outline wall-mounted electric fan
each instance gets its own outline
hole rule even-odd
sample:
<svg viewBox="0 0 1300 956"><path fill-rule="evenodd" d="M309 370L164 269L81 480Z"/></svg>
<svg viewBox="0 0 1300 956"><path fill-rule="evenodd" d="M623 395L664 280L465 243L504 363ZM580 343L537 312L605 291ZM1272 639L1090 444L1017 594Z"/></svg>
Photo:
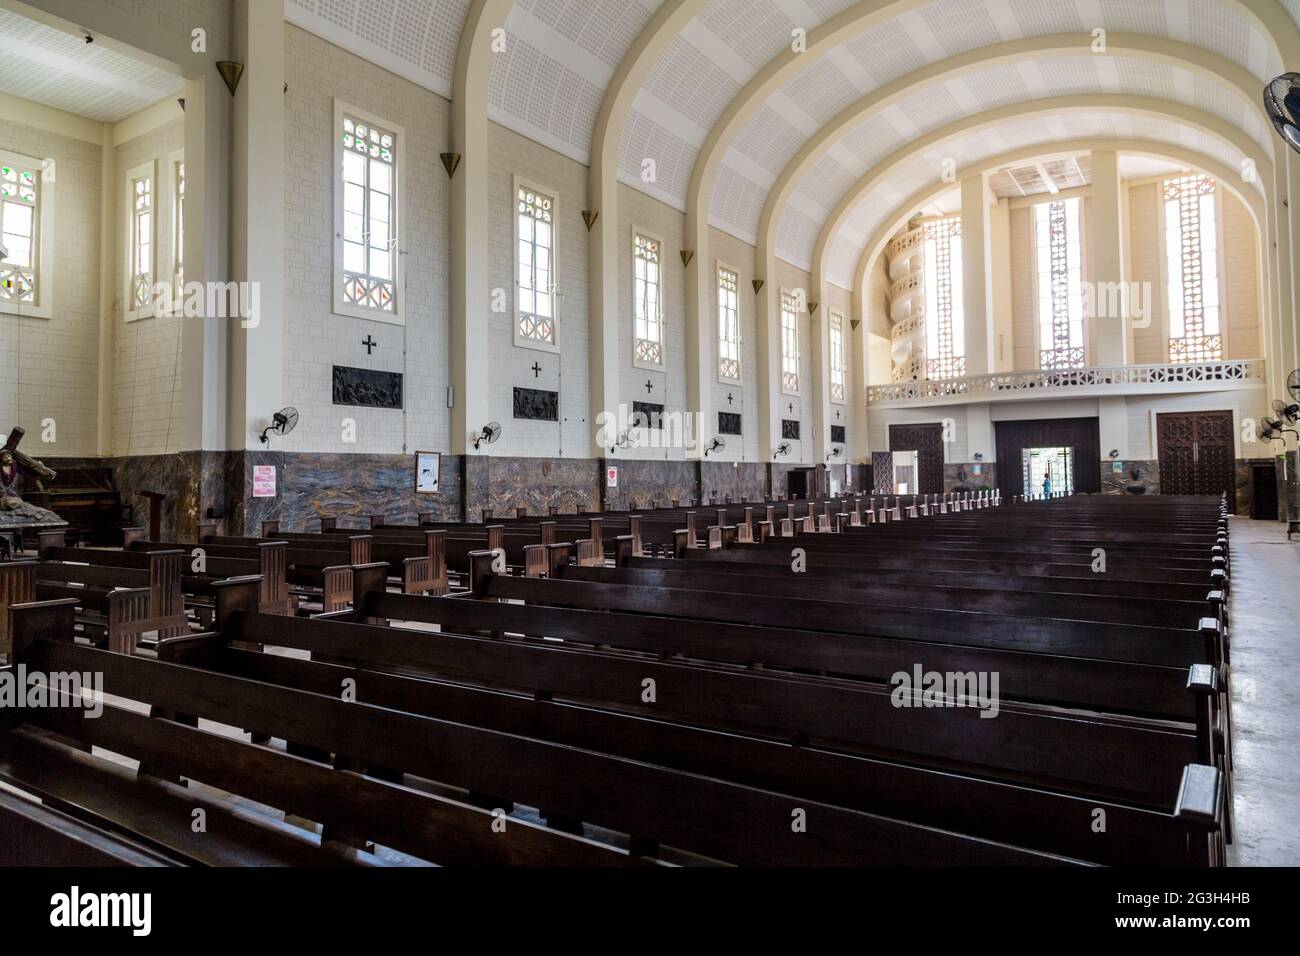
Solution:
<svg viewBox="0 0 1300 956"><path fill-rule="evenodd" d="M294 430L299 420L299 413L297 409L292 407L287 407L273 414L270 424L261 433L260 438L261 444L269 444L269 435L274 434L281 437L285 436Z"/></svg>
<svg viewBox="0 0 1300 956"><path fill-rule="evenodd" d="M473 439L474 448L478 450L481 444L491 444L500 438L503 430L502 425L497 422L492 422L482 428L482 429Z"/></svg>

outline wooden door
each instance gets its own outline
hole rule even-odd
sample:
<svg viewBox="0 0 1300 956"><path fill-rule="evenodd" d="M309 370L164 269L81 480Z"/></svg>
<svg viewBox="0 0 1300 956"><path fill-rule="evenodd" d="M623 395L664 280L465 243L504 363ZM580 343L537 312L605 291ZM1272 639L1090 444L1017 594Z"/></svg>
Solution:
<svg viewBox="0 0 1300 956"><path fill-rule="evenodd" d="M1235 448L1231 412L1224 411L1159 414L1157 420L1161 494L1171 495L1216 495L1227 493L1230 510L1236 511Z"/></svg>
<svg viewBox="0 0 1300 956"><path fill-rule="evenodd" d="M890 425L890 451L917 451L917 487L913 492L919 494L941 494L944 490L944 463L943 426L940 422L914 425Z"/></svg>

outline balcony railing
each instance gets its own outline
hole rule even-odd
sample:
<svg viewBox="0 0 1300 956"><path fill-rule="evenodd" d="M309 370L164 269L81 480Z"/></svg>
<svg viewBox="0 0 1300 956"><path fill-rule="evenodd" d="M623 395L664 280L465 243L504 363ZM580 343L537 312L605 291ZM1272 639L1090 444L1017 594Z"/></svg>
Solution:
<svg viewBox="0 0 1300 956"><path fill-rule="evenodd" d="M1194 390L1197 385L1238 385L1265 380L1265 361L1261 359L1190 364L1139 365L1013 372L928 381L909 381L867 387L867 403L903 402L942 399L965 401L982 401L1026 397L1027 393L1040 394L1073 389L1102 387L1115 392L1135 388L1139 390Z"/></svg>

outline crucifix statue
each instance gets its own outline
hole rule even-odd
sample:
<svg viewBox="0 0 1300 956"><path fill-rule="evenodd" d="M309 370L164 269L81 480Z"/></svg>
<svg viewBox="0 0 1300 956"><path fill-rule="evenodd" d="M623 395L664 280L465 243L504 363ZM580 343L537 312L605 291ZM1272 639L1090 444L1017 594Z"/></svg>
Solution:
<svg viewBox="0 0 1300 956"><path fill-rule="evenodd" d="M15 510L23 503L17 492L17 481L20 474L31 476L36 482L37 490L44 491L42 481L53 480L57 474L41 462L31 458L17 448L25 434L24 429L15 426L3 447L0 447L0 509Z"/></svg>

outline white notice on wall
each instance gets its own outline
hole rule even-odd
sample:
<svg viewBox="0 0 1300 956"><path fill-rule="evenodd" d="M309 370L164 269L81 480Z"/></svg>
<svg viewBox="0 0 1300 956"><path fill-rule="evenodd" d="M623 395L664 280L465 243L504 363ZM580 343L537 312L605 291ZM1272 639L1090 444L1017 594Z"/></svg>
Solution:
<svg viewBox="0 0 1300 956"><path fill-rule="evenodd" d="M606 472L607 488L614 489L618 487L618 467L608 467Z"/></svg>

